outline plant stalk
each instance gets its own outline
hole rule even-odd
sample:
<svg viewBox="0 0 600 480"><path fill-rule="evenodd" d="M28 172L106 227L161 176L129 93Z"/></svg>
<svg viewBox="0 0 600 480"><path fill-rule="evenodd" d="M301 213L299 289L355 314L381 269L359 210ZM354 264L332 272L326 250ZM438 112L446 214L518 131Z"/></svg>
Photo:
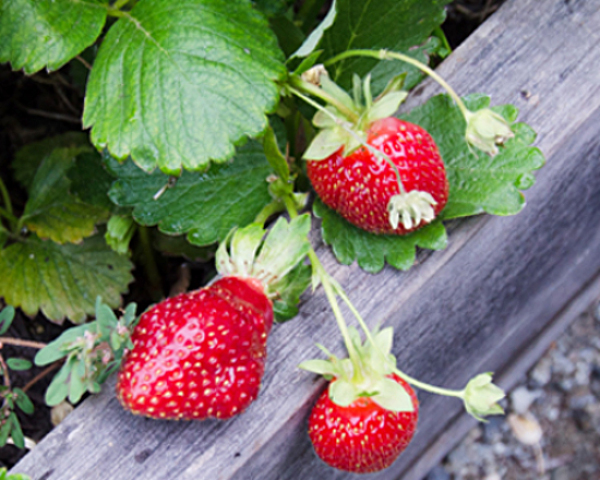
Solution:
<svg viewBox="0 0 600 480"><path fill-rule="evenodd" d="M47 345L44 343L35 341L25 340L9 337L0 337L0 347L5 344L9 345L39 349L43 349Z"/></svg>
<svg viewBox="0 0 600 480"><path fill-rule="evenodd" d="M324 62L324 65L327 66L348 58L359 56L375 58L381 60L398 60L412 65L425 73L435 80L439 85L443 87L450 96L456 103L464 117L468 122L469 111L462 100L450 85L438 74L428 66L417 60L407 55L396 52L392 52L385 50L373 51L375 50L356 49L358 50L349 50L341 53Z"/></svg>

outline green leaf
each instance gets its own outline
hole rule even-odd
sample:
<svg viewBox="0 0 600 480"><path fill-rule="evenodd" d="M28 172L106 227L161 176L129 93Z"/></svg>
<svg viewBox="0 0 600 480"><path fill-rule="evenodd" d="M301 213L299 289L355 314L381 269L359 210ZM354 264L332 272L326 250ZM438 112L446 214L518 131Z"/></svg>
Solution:
<svg viewBox="0 0 600 480"><path fill-rule="evenodd" d="M180 256L193 261L207 261L213 258L216 250L216 246L210 246L200 247L193 245L187 240L185 235L180 235L176 236L163 234L157 230L152 230L152 246L167 256Z"/></svg>
<svg viewBox="0 0 600 480"><path fill-rule="evenodd" d="M273 129L270 125L266 130L263 139L263 147L265 155L269 163L279 178L285 182L289 182L289 167L286 159L281 152L279 148L277 138Z"/></svg>
<svg viewBox="0 0 600 480"><path fill-rule="evenodd" d="M528 189L533 183L532 171L540 168L546 163L539 149L528 146L536 138L531 128L523 124L513 124L515 137L507 141L499 154L492 159L487 155L475 150L470 150L464 138L465 132L465 123L459 110L447 96L439 95L402 117L425 128L435 140L445 164L450 190L448 203L440 215L442 220L473 215L485 212L497 215L512 215L518 213L525 204L525 199L519 188L524 180ZM467 107L474 110L489 106L489 97L482 95L473 95L464 99ZM493 108L510 122L515 120L518 111L512 106L502 106Z"/></svg>
<svg viewBox="0 0 600 480"><path fill-rule="evenodd" d="M337 13L336 0L333 1L327 14L320 24L316 27L306 39L297 51L292 54L290 58L297 57L306 57L312 53L313 53L323 36L325 31L332 26L336 18Z"/></svg>
<svg viewBox="0 0 600 480"><path fill-rule="evenodd" d="M169 177L157 171L149 175L134 165L131 161L121 164L109 157L107 163L110 170L118 179L111 188L110 197L117 205L134 207L133 214L136 221L143 225L157 225L162 232L173 235L187 232L189 241L193 244L202 246L223 240L231 229L236 226L244 226L251 223L264 206L271 201L266 178L273 172L264 155L262 147L258 142L252 141L240 149L233 162L222 165L212 165L206 173L184 172L174 184L169 182Z"/></svg>
<svg viewBox="0 0 600 480"><path fill-rule="evenodd" d="M106 218L107 213L104 209L85 204L69 194L70 182L66 175L69 169L73 168L75 155L80 152L82 147L76 148L62 148L56 149L44 159L38 169L30 188L30 197L26 205L21 221L32 231L42 238L49 238L57 243L78 242L93 233L96 223Z"/></svg>
<svg viewBox="0 0 600 480"><path fill-rule="evenodd" d="M376 235L358 228L348 222L317 199L314 204L313 209L314 214L322 219L322 234L324 242L331 246L338 260L343 264L350 264L356 260L361 268L371 273L375 273L381 270L386 262L398 269L407 270L414 264L417 247L439 250L446 248L447 238L445 229L440 221L435 221L423 228L404 236L388 235Z"/></svg>
<svg viewBox="0 0 600 480"><path fill-rule="evenodd" d="M47 157L51 155L54 149L61 148L70 148L75 149L81 147L91 147L86 134L79 132L69 132L58 136L47 138L41 141L29 144L22 148L16 153L12 166L15 178L23 188L29 191L38 170L41 164Z"/></svg>
<svg viewBox="0 0 600 480"><path fill-rule="evenodd" d="M96 0L4 0L0 5L0 63L10 61L14 70L23 68L26 74L32 74L45 67L49 70L56 70L66 63L94 42L100 34L106 20L107 6Z"/></svg>
<svg viewBox="0 0 600 480"><path fill-rule="evenodd" d="M85 362L82 359L72 363L70 378L69 391L68 399L71 404L75 404L79 401L86 390L84 379L86 372Z"/></svg>
<svg viewBox="0 0 600 480"><path fill-rule="evenodd" d="M319 46L324 49L323 59L327 59L350 49L387 49L407 53L413 46L423 44L435 28L445 20L444 6L451 0L383 0L368 2L361 0L337 0L337 20L324 34ZM375 69L381 61L360 57L354 57L342 61L332 66L333 79L344 87L349 88L352 83L352 75L355 73L362 77ZM406 65L398 63L385 81L381 78L381 89L394 74L410 70ZM378 71L374 77L383 77Z"/></svg>
<svg viewBox="0 0 600 480"><path fill-rule="evenodd" d="M69 170L68 175L70 182L70 192L75 195L84 203L98 207L108 211L114 210L115 206L110 200L108 196L108 192L114 180L112 176L107 172L103 164L101 156L97 151L81 153L76 157L74 167Z"/></svg>
<svg viewBox="0 0 600 480"><path fill-rule="evenodd" d="M108 341L110 338L111 331L115 330L118 324L118 320L113 311L110 307L102 302L102 298L99 296L96 300L96 305L95 310L96 314L97 330L100 333L102 341Z"/></svg>
<svg viewBox="0 0 600 480"><path fill-rule="evenodd" d="M92 322L74 327L72 327L66 330L58 337L37 353L34 360L37 366L43 366L54 362L68 355L70 350L68 347L73 342L84 335L87 330L95 332L97 327L97 322Z"/></svg>
<svg viewBox="0 0 600 480"><path fill-rule="evenodd" d="M102 43L88 82L83 121L85 128L92 126L91 139L99 149L107 147L116 158L125 159L129 154L144 170L151 171L157 166L165 173L179 175L182 168L196 170L206 167L210 161L222 162L234 155L234 145L261 133L267 125L266 113L273 112L278 105L279 89L275 82L282 79L286 73L281 52L265 18L246 0L141 0L112 26Z"/></svg>
<svg viewBox="0 0 600 480"><path fill-rule="evenodd" d="M271 285L270 290L279 295L278 299L274 300L273 305L274 316L277 322L281 322L289 320L295 317L299 313L298 304L300 300L300 296L306 291L311 282L312 268L308 265L300 263L277 283Z"/></svg>
<svg viewBox="0 0 600 480"><path fill-rule="evenodd" d="M293 4L293 0L254 0L253 3L257 9L261 11L267 16L269 17L282 14Z"/></svg>
<svg viewBox="0 0 600 480"><path fill-rule="evenodd" d="M59 245L52 242L44 242L33 235L21 242L14 243L0 252L0 293L7 303L21 307L26 314L32 316L40 309L50 320L60 323L66 317L76 323L80 323L90 314L94 314L95 298L101 294L105 302L116 309L121 303L121 294L127 290L127 286L133 279L130 272L132 265L128 259L113 252L105 243L101 234L87 239L81 244L73 244Z"/></svg>
<svg viewBox="0 0 600 480"><path fill-rule="evenodd" d="M3 335L10 327L14 318L15 310L13 306L8 305L4 307L0 313L0 335Z"/></svg>
<svg viewBox="0 0 600 480"><path fill-rule="evenodd" d="M26 414L31 415L34 411L34 406L26 393L22 390L18 388L14 388L13 391L17 395L16 399L16 403L19 408Z"/></svg>
<svg viewBox="0 0 600 480"><path fill-rule="evenodd" d="M20 358L7 358L6 362L8 366L11 370L20 371L27 370L31 368L32 364L29 360Z"/></svg>
<svg viewBox="0 0 600 480"><path fill-rule="evenodd" d="M9 419L9 416L4 419L6 420L4 424L0 428L0 447L1 447L5 446L12 429L12 423Z"/></svg>
<svg viewBox="0 0 600 480"><path fill-rule="evenodd" d="M12 423L11 436L15 446L18 448L23 449L25 445L24 442L24 437L18 418L13 411L9 416L9 421Z"/></svg>
<svg viewBox="0 0 600 480"><path fill-rule="evenodd" d="M66 362L55 376L49 386L46 392L45 397L46 405L53 406L57 405L67 398L69 391L69 382L73 361L69 362Z"/></svg>

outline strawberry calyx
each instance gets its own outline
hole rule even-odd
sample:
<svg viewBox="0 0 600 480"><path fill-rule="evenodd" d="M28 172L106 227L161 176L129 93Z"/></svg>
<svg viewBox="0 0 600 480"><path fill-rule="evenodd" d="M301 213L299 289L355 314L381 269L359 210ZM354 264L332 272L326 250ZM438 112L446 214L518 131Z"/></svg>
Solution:
<svg viewBox="0 0 600 480"><path fill-rule="evenodd" d="M368 341L362 343L356 329L348 328L356 355L351 358L340 359L322 346L318 345L320 349L324 351L329 358L327 360L319 359L308 360L299 365L299 368L319 374L332 381L329 388L330 399L336 404L343 407L347 407L360 398L369 398L384 409L396 412L411 412L415 409L410 396L404 388L391 378L395 370L396 360L391 351L393 336L393 328L387 328L371 333L375 342L375 346Z"/></svg>
<svg viewBox="0 0 600 480"><path fill-rule="evenodd" d="M233 230L220 245L216 254L217 271L223 276L237 276L260 282L266 296L275 303L274 308L276 316L281 320L291 318L297 311L296 305L299 296L310 282L310 268L302 262L311 248L308 236L311 225L310 215L306 214L295 217L289 222L281 216L267 233L261 224L254 223L240 229Z"/></svg>

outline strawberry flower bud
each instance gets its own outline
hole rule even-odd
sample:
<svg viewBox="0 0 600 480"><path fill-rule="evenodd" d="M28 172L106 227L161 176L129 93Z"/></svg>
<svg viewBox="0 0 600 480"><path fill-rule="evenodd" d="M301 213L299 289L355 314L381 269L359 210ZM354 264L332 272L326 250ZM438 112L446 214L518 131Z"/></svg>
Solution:
<svg viewBox="0 0 600 480"><path fill-rule="evenodd" d="M407 231L421 224L421 222L428 223L432 221L435 217L435 212L433 206L438 204L428 192L413 190L408 193L404 192L398 195L392 196L388 204L389 220L392 228L396 229L400 221Z"/></svg>
<svg viewBox="0 0 600 480"><path fill-rule="evenodd" d="M493 157L498 153L497 145L502 145L505 141L514 136L509 124L502 116L494 112L490 108L485 108L474 112L468 111L466 115L467 122L466 139L469 144L479 149Z"/></svg>
<svg viewBox="0 0 600 480"><path fill-rule="evenodd" d="M497 402L505 397L504 391L499 387L492 383L492 373L484 373L476 376L469 381L465 389L463 397L466 411L479 421L485 421L483 417L490 415L496 415L505 413L503 409Z"/></svg>

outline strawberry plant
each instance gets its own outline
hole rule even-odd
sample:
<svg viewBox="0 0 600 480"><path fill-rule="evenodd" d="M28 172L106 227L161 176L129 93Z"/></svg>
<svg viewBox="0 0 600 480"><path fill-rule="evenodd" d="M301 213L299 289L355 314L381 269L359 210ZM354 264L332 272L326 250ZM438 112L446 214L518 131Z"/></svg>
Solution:
<svg viewBox="0 0 600 480"><path fill-rule="evenodd" d="M494 106L484 93L460 97L430 66L449 53L440 26L447 0L318 1L258 0L115 0L8 0L0 4L0 60L31 76L43 69L86 87L80 99L82 131L70 131L23 145L14 156L10 181L0 180L0 295L6 303L32 317L40 311L51 323L75 322L49 345L37 345L36 365L60 367L45 396L48 405L79 401L86 392L96 393L109 375L118 370L117 396L125 409L154 418L186 419L231 418L258 399L266 359L266 339L274 321L292 320L307 287L324 289L350 357L309 360L300 367L324 375L330 382L311 415L310 437L319 456L335 467L364 473L389 466L411 440L419 407L413 387L460 399L475 418L501 413L502 391L492 383L491 374L478 374L461 390L449 390L420 382L400 370L391 351L392 329L372 332L341 287L324 269L308 239L311 214L320 221L320 233L339 261L376 273L386 265L405 271L414 265L416 248L443 250L449 241L444 221L477 214L514 215L525 206L523 191L531 187L544 160L530 127L517 121L518 111L511 105ZM215 259L217 275L208 285L186 293L190 282L184 278L171 298L167 298L168 256L176 255L203 265ZM8 369L26 367L26 362L0 361L5 378L2 440L23 444L13 407L30 410L24 391L10 388ZM409 112L402 103L427 75L446 90ZM365 335L347 326L337 301L345 301ZM156 302L137 319L135 303L115 315L128 294L144 307ZM366 423L359 435L347 428L357 421ZM380 428L366 420L374 416L387 419ZM216 274L205 266L206 277ZM321 411L332 419L324 423Z"/></svg>

